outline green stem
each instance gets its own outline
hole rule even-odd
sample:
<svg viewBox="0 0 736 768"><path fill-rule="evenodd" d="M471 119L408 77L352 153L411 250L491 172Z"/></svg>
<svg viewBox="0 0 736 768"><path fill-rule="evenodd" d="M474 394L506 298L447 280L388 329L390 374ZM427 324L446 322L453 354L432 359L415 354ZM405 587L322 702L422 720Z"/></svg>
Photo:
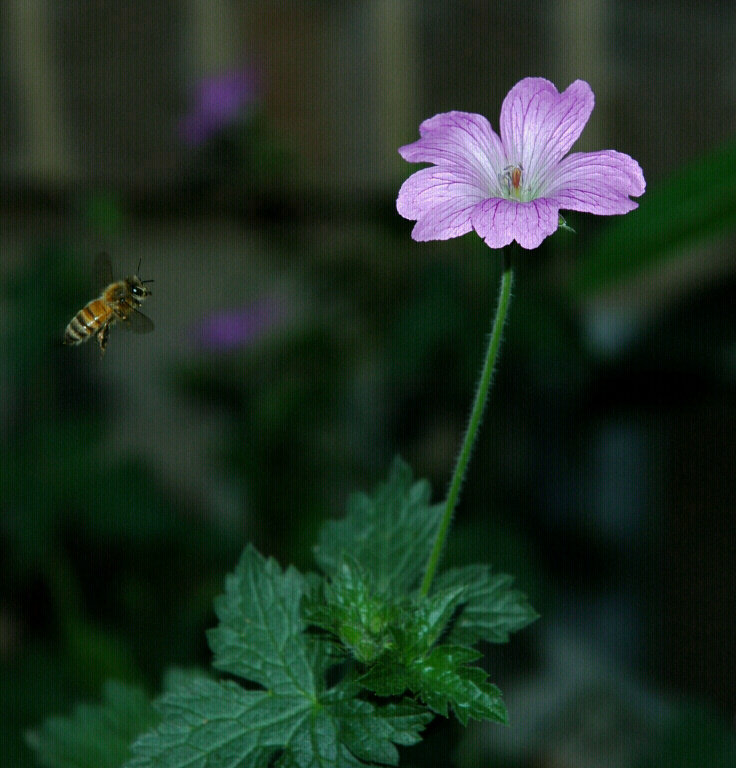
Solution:
<svg viewBox="0 0 736 768"><path fill-rule="evenodd" d="M485 360L463 442L457 460L445 503L443 515L428 562L421 589L422 596L427 596L439 562L475 441L481 421L491 382L494 368L500 345L511 294L513 275L507 251L504 251L504 265L496 314L489 339Z"/></svg>

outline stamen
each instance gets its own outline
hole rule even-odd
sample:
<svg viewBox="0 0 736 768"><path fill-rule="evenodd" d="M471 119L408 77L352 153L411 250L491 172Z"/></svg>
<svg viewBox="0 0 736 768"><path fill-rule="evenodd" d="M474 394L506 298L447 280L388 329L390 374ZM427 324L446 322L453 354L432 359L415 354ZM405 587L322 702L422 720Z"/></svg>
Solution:
<svg viewBox="0 0 736 768"><path fill-rule="evenodd" d="M498 174L498 181L503 191L505 191L507 197L514 197L518 199L520 197L523 178L523 166L520 164L516 165L509 165L504 168L502 172Z"/></svg>

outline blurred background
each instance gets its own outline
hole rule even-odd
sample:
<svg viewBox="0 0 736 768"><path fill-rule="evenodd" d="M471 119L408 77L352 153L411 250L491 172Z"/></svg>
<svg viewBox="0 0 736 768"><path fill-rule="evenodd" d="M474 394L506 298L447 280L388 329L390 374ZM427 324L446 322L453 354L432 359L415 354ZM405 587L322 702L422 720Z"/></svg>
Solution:
<svg viewBox="0 0 736 768"><path fill-rule="evenodd" d="M474 235L443 243L414 243L394 206L399 185L414 169L398 157L397 146L416 140L419 121L449 108L482 112L496 129L503 95L523 76L547 76L562 90L577 77L590 82L597 105L575 150L614 148L638 159L649 185L637 211L625 217L567 216L577 234L559 232L535 252L514 252L517 280L501 363L451 538L448 563L484 561L515 575L542 617L508 645L487 648L488 669L507 697L511 727L434 722L423 745L403 752L401 764L567 768L723 767L736 765L736 259L736 6L730 2L575 0L543 3L380 0L160 0L2 0L0 15L0 763L33 766L23 731L80 700L97 700L106 678L137 682L154 694L167 667L209 663L204 631L216 621L210 605L245 544L308 570L319 524L341 514L350 491L374 487L398 452L443 495L459 445L496 300L501 259ZM113 330L104 359L95 346L60 347L66 322L92 297L92 261L101 250L110 254L117 278L135 272L154 281L146 309L157 329L146 337Z"/></svg>

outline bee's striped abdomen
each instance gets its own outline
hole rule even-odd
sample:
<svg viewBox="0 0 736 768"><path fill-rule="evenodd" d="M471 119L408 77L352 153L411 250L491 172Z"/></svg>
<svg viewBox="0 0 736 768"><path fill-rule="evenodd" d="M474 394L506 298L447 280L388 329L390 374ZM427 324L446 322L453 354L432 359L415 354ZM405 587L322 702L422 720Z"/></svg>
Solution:
<svg viewBox="0 0 736 768"><path fill-rule="evenodd" d="M102 299L96 299L90 302L75 315L66 327L64 342L70 345L81 343L97 332L107 322L111 319L113 313L110 307Z"/></svg>

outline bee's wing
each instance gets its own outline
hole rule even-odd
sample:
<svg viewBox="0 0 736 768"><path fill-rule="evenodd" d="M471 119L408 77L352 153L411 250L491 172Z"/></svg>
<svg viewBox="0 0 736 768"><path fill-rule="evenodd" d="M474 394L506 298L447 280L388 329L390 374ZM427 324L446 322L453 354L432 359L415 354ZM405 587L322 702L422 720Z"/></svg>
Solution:
<svg viewBox="0 0 736 768"><path fill-rule="evenodd" d="M154 330L154 323L149 317L137 310L135 310L127 317L129 318L121 323L123 327L136 333L147 333Z"/></svg>
<svg viewBox="0 0 736 768"><path fill-rule="evenodd" d="M105 253L99 253L95 258L93 268L93 294L100 295L104 288L113 282L113 274L111 262L109 256Z"/></svg>

